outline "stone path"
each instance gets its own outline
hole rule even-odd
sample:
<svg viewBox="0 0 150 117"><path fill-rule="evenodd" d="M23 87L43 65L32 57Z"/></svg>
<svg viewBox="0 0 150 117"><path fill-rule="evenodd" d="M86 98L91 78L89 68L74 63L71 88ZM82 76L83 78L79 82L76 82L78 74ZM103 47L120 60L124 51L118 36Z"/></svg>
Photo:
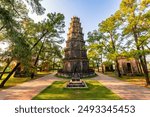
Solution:
<svg viewBox="0 0 150 117"><path fill-rule="evenodd" d="M7 88L9 89L4 89L0 91L0 100L30 100L44 89L55 81L62 80L60 79L55 77L51 74L40 78L26 82L13 87Z"/></svg>
<svg viewBox="0 0 150 117"><path fill-rule="evenodd" d="M44 89L55 81L63 80L64 79L56 78L51 74L40 78L23 83L13 87L7 88L9 89L4 89L0 91L0 100L29 100L31 99L39 93ZM127 82L122 81L109 76L98 73L97 72L98 76L93 79L96 80L97 80L105 86L111 90L122 98L128 100L150 100L150 89L136 85L131 84Z"/></svg>
<svg viewBox="0 0 150 117"><path fill-rule="evenodd" d="M97 80L105 86L111 90L115 93L119 95L122 98L128 100L150 100L150 89L140 86L128 83L129 82L122 81L112 77L110 77L106 75L100 74L102 73L96 73L99 75L95 78L93 79Z"/></svg>

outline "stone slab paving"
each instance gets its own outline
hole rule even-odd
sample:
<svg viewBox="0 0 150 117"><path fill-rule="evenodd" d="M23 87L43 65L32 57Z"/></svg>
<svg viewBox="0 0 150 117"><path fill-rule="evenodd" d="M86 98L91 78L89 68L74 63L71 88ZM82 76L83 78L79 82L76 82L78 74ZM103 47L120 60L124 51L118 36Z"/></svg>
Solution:
<svg viewBox="0 0 150 117"><path fill-rule="evenodd" d="M150 89L148 89L148 88L136 85L123 81L117 79L112 77L110 77L106 75L100 74L102 73L96 73L99 75L95 78L93 79L97 80L105 86L111 90L122 98L126 100L150 100Z"/></svg>
<svg viewBox="0 0 150 117"><path fill-rule="evenodd" d="M0 100L30 100L44 89L48 86L52 84L53 82L57 80L58 81L62 79L54 77L54 75L50 74L48 75L47 75L43 77L33 80L17 85L13 87L7 88L9 89L4 89L0 91Z"/></svg>
<svg viewBox="0 0 150 117"><path fill-rule="evenodd" d="M55 76L51 74L40 78L23 83L13 87L7 88L9 89L4 89L0 91L0 100L30 100L35 96L38 94L48 86L52 84L55 81L64 80L59 78L53 77ZM122 98L128 100L150 100L150 89L140 86L128 83L109 76L101 74L102 73L96 73L99 75L93 79L96 80L97 80L105 86L111 90Z"/></svg>

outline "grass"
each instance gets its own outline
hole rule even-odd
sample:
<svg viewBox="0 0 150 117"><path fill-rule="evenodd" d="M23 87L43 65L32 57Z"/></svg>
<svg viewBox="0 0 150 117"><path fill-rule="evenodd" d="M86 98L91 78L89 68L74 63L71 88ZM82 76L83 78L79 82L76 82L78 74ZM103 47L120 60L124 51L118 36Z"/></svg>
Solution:
<svg viewBox="0 0 150 117"><path fill-rule="evenodd" d="M67 81L56 81L51 85L49 86L39 94L32 99L35 100L117 100L121 99L120 97L115 94L110 90L105 87L97 81L91 80L86 80L86 82L88 86L88 88L86 89L71 89L65 88L66 84Z"/></svg>
<svg viewBox="0 0 150 117"><path fill-rule="evenodd" d="M0 89L5 89L16 85L19 84L24 83L22 82L26 82L30 80L34 80L43 76L50 73L51 72L38 72L36 76L35 75L34 79L32 79L29 77L13 77L13 74L11 77L6 83L4 87ZM9 74L6 73L6 75L5 73L0 81L0 84L4 78L7 78L5 77Z"/></svg>
<svg viewBox="0 0 150 117"><path fill-rule="evenodd" d="M145 86L145 77L143 76L125 76L125 75L120 78L121 77L116 76L114 72L107 72L104 74L118 79L126 82L129 82L136 85ZM149 75L150 77L150 74Z"/></svg>

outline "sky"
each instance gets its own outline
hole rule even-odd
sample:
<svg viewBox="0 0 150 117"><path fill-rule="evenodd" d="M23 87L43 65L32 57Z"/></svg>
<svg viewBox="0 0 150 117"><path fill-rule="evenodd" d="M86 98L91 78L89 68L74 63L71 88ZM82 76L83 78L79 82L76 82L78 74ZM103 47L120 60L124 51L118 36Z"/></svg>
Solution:
<svg viewBox="0 0 150 117"><path fill-rule="evenodd" d="M80 19L81 25L83 29L84 37L85 41L87 37L87 33L96 29L98 29L98 24L116 12L119 8L119 7L121 0L42 0L41 3L42 5L46 10L44 15L38 16L34 13L29 12L29 17L30 17L36 22L40 21L46 18L47 13L53 13L55 12L64 14L65 18L65 29L64 27L65 32L62 36L66 39L65 40L67 39L67 35L70 22L72 17L75 16L79 17ZM8 45L6 43L2 44L0 41L0 45L2 46L2 49L7 48ZM64 47L65 47L65 42L61 45Z"/></svg>
<svg viewBox="0 0 150 117"><path fill-rule="evenodd" d="M64 14L65 18L65 22L66 26L65 28L65 32L63 35L64 38L67 39L67 35L70 22L72 17L75 16L79 17L80 19L81 25L83 29L84 37L85 41L87 37L87 33L96 29L98 29L98 24L104 20L109 17L117 11L122 0L42 0L41 4L46 10L44 15L38 16L34 13L31 13L30 11L29 16L36 22L40 21L45 18L46 18L47 13L58 12ZM4 48L8 46L6 44L2 44L0 43L1 46ZM64 47L65 47L65 41L64 44L61 45ZM150 62L150 57L148 57L149 59Z"/></svg>
<svg viewBox="0 0 150 117"><path fill-rule="evenodd" d="M45 14L41 16L37 16L36 14L31 14L30 12L29 16L35 20L37 22L45 18L46 18L46 14L49 13L54 12L58 12L64 14L65 18L65 23L66 25L65 30L65 34L62 36L66 39L65 40L67 39L67 35L70 22L72 17L75 16L79 17L80 19L81 25L83 29L84 37L85 41L87 37L87 33L90 31L94 31L92 30L98 29L98 24L116 12L119 8L119 7L121 0L44 0L41 2L42 6L46 8Z"/></svg>
<svg viewBox="0 0 150 117"><path fill-rule="evenodd" d="M55 12L64 14L65 18L65 23L66 27L65 28L65 32L63 35L64 38L67 39L67 35L70 22L72 17L75 16L79 17L80 19L81 25L83 29L84 36L84 40L88 39L87 38L87 33L96 29L98 29L98 24L102 22L104 20L109 17L113 14L118 10L119 10L119 7L122 0L42 0L41 5L46 9L45 14L41 16L37 16L36 14L30 13L29 14L30 17L36 22L37 22L45 18L47 13L51 13ZM65 47L65 42L61 45L64 47ZM150 56L149 54L148 60L149 62L150 60Z"/></svg>

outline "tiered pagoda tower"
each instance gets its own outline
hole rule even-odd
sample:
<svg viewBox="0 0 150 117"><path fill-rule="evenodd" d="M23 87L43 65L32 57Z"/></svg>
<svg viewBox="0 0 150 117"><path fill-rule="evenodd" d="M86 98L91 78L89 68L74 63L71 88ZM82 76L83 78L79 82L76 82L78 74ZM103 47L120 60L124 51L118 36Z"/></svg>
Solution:
<svg viewBox="0 0 150 117"><path fill-rule="evenodd" d="M63 71L66 73L79 73L83 74L88 72L89 68L89 63L86 52L85 46L85 42L83 38L84 34L83 35L82 30L80 20L78 17L73 17L71 20L68 36L68 38L66 42L66 47L64 51L65 51L65 57L63 63L64 61Z"/></svg>

